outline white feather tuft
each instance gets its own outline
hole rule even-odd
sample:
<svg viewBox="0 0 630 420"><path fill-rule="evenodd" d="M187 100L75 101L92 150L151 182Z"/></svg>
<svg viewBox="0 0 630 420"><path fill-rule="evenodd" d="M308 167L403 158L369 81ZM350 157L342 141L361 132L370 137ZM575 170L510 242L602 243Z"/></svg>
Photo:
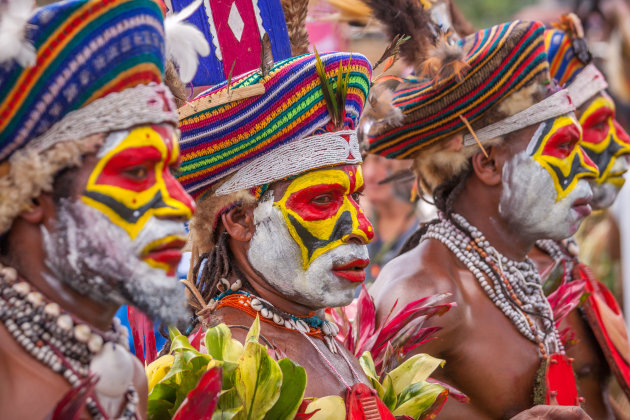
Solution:
<svg viewBox="0 0 630 420"><path fill-rule="evenodd" d="M0 0L0 63L2 63L14 60L23 67L29 67L35 64L36 58L36 53L33 46L25 37L25 33L29 18L31 17L34 2L27 0Z"/></svg>
<svg viewBox="0 0 630 420"><path fill-rule="evenodd" d="M202 0L196 0L176 14L167 16L165 20L166 46L166 52L167 58L171 59L176 65L181 81L188 84L193 78L196 73L199 63L198 56L207 56L210 52L210 47L203 33L195 26L184 21L202 4Z"/></svg>

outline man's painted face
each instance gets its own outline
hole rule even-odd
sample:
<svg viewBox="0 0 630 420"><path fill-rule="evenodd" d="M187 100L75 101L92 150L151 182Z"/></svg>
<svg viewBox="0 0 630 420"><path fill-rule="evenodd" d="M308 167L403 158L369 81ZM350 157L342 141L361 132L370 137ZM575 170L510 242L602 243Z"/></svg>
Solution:
<svg viewBox="0 0 630 420"><path fill-rule="evenodd" d="M185 241L185 232L183 222L191 217L194 210L194 203L171 173L179 165L179 148L175 130L169 125L140 126L131 130L110 133L97 156L99 160L91 174L82 197L83 202L105 214L112 224L125 231L137 250L137 255L151 265L173 273L181 256L181 248Z"/></svg>
<svg viewBox="0 0 630 420"><path fill-rule="evenodd" d="M514 228L530 239L562 239L575 233L582 219L591 213L590 202L592 194L588 181L598 175L597 168L580 146L581 128L573 116L563 116L541 123L525 150L517 154L503 166L503 187L499 209L502 216L512 224Z"/></svg>
<svg viewBox="0 0 630 420"><path fill-rule="evenodd" d="M358 283L365 279L364 267L370 263L366 244L373 238L373 228L358 205L357 194L361 191L363 183L361 167L355 165L308 172L292 180L281 197L273 197L273 190L267 193L254 211L255 233L249 245L248 258L253 267L262 274L269 284L284 295L306 306L315 309L348 305L352 300Z"/></svg>
<svg viewBox="0 0 630 420"><path fill-rule="evenodd" d="M580 122L583 129L583 137L581 145L589 156L599 168L599 175L594 181L592 186L594 193L593 205L597 208L609 207L614 201L625 180L623 176L627 169L627 157L630 153L630 137L615 119L615 106L613 101L606 93L602 92L592 101L586 107L580 117Z"/></svg>
<svg viewBox="0 0 630 420"><path fill-rule="evenodd" d="M581 178L597 176L598 171L597 167L580 146L579 143L582 131L580 126L573 117L562 116L543 123L535 135L538 139L537 143L533 145L533 152L532 157L551 174L557 194L556 201L561 200L571 193Z"/></svg>
<svg viewBox="0 0 630 420"><path fill-rule="evenodd" d="M290 183L282 197L274 205L282 212L292 237L301 249L303 266L306 270L313 260L328 251L344 243L349 243L351 237L359 238L361 242L368 243L374 235L372 226L357 203L363 188L363 174L360 166L347 166L340 169L331 169L309 172L296 178Z"/></svg>

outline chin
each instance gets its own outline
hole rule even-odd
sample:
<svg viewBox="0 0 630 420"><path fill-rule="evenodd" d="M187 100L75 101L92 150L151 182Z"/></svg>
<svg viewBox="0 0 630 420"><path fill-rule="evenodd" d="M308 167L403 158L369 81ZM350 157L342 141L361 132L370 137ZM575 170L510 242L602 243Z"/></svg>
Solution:
<svg viewBox="0 0 630 420"><path fill-rule="evenodd" d="M599 210L609 208L613 204L617 197L620 191L620 187L611 184L606 182L606 183L595 185L597 184L592 184L591 187L593 191L593 199L591 205L594 210Z"/></svg>

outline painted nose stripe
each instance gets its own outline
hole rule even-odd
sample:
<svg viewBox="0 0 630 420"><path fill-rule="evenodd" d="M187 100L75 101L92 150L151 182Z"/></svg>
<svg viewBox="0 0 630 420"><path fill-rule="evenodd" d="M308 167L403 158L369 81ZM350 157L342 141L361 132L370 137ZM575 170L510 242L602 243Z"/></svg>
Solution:
<svg viewBox="0 0 630 420"><path fill-rule="evenodd" d="M344 236L353 234L352 228L353 224L352 217L350 211L344 211L337 220L329 238L327 239L319 239L314 236L304 227L300 223L293 215L289 214L288 215L289 220L292 225L301 239L308 253L308 260L310 260L315 251L343 238Z"/></svg>

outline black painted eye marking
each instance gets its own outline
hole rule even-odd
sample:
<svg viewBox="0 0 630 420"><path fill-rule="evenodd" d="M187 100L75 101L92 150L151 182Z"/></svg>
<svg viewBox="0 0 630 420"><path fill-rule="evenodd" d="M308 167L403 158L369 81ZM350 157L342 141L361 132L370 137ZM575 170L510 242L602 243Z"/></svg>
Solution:
<svg viewBox="0 0 630 420"><path fill-rule="evenodd" d="M587 173L591 171L583 166L580 160L579 154L576 154L572 162L570 170L568 176L565 177L561 170L557 166L549 164L558 178L561 189L566 190L574 179L581 173Z"/></svg>
<svg viewBox="0 0 630 420"><path fill-rule="evenodd" d="M288 217L291 223L296 230L308 252L309 261L315 251L326 246L331 243L341 239L345 236L352 234L352 229L353 223L350 211L346 210L341 214L334 227L329 238L324 240L319 239L315 237L304 227L300 223L295 217L288 213Z"/></svg>
<svg viewBox="0 0 630 420"><path fill-rule="evenodd" d="M584 148L586 153L597 166L601 172L604 172L612 160L623 147L617 143L614 138L611 138L609 146L604 149L600 154L588 148ZM603 176L603 173L599 174ZM612 137L612 133L610 136Z"/></svg>
<svg viewBox="0 0 630 420"><path fill-rule="evenodd" d="M110 208L122 219L128 223L135 224L148 210L164 208L174 209L174 207L168 205L163 201L162 192L158 190L152 199L146 204L136 209L132 209L117 201L112 197L98 192L86 191L83 195L105 205Z"/></svg>

